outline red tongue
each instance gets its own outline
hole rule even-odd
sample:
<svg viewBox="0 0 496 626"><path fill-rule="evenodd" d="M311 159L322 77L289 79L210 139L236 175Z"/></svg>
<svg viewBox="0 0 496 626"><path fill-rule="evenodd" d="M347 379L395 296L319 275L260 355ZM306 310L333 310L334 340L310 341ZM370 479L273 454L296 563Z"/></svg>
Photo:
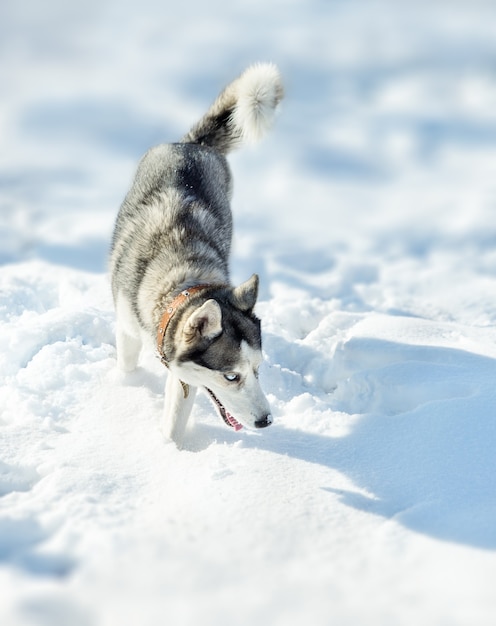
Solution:
<svg viewBox="0 0 496 626"><path fill-rule="evenodd" d="M234 429L236 431L240 431L243 427L230 413L226 411L225 413L227 419L229 423Z"/></svg>
<svg viewBox="0 0 496 626"><path fill-rule="evenodd" d="M236 431L238 431L244 427L227 411L223 405L216 396L209 388L205 388L215 405L225 423L231 427Z"/></svg>

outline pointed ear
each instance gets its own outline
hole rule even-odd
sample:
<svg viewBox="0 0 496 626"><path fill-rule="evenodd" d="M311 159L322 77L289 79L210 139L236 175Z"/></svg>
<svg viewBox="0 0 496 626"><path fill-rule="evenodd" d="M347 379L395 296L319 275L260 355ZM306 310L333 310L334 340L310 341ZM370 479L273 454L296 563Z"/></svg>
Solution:
<svg viewBox="0 0 496 626"><path fill-rule="evenodd" d="M191 314L187 320L183 329L183 334L187 342L192 342L202 338L211 339L220 334L222 330L222 313L219 305L214 299L209 299L204 304Z"/></svg>
<svg viewBox="0 0 496 626"><path fill-rule="evenodd" d="M251 278L239 286L232 290L231 300L235 307L245 312L251 312L255 305L257 299L259 278L257 274L253 274Z"/></svg>

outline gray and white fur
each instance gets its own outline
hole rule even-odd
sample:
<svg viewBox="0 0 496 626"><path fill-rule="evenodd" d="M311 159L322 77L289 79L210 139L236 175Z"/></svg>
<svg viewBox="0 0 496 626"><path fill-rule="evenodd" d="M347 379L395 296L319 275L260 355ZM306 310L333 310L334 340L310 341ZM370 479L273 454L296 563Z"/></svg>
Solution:
<svg viewBox="0 0 496 626"><path fill-rule="evenodd" d="M258 370L261 360L260 322L253 313L258 287L258 277L254 275L239 287L230 286L228 266L232 234L232 219L230 205L232 190L231 176L225 155L242 144L261 138L269 128L283 93L279 72L273 64L255 64L224 89L204 116L179 143L160 145L149 150L139 164L134 181L119 211L113 236L110 263L113 296L116 309L117 365L126 372L136 367L143 342L148 337L154 342L161 315L183 290L198 285L208 285L194 294L176 311L167 328L163 343L168 368L162 429L166 436L180 445L198 386L205 387L227 425L263 427L271 423L270 408L258 382ZM189 394L184 394L185 384L189 386Z"/></svg>

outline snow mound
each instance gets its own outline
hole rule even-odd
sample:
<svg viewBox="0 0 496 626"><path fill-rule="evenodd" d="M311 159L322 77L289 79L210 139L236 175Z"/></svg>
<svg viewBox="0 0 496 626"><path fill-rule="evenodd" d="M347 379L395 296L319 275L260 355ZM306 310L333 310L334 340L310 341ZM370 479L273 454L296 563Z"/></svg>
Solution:
<svg viewBox="0 0 496 626"><path fill-rule="evenodd" d="M162 597L172 614L185 624L201 609L214 624L231 594L245 593L235 603L245 611L245 624L256 618L258 605L291 621L290 606L324 624L327 579L336 582L328 559L337 549L336 542L350 543L349 528L360 529L352 543L383 542L387 527L396 529L382 549L392 558L408 538L408 551L434 551L441 558L450 543L496 550L493 450L496 444L494 381L496 362L485 345L473 350L481 332L461 325L372 313L342 313L329 302L313 299L303 319L291 314L282 299L258 305L264 319L266 360L261 376L274 408L276 423L264 433L234 433L224 427L205 396L196 405L183 452L163 443L158 428L165 371L152 352L145 354L137 371L124 376L116 372L112 306L106 277L34 262L4 268L0 285L14 305L5 311L0 340L5 381L0 393L2 463L0 467L0 576L22 616L48 614L55 625L81 615L81 624L94 623L96 605L101 623L136 623L147 596ZM163 602L156 599L147 614L147 624L157 623ZM184 598L194 594L196 609L184 612ZM372 586L374 590L393 580L384 572ZM361 558L348 565L359 573ZM310 567L313 573L311 585L304 570ZM313 609L306 608L311 586ZM34 590L41 585L47 589L41 596Z"/></svg>

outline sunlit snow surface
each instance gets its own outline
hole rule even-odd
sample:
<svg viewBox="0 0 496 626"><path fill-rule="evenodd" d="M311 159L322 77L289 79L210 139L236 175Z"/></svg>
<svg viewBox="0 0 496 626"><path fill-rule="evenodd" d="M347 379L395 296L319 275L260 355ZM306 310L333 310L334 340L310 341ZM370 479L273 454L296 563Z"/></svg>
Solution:
<svg viewBox="0 0 496 626"><path fill-rule="evenodd" d="M0 5L0 622L7 626L315 625L493 625L496 619L496 7L492 1L335 1L157 2L7 0ZM276 61L286 82L286 98L272 133L261 145L233 154L235 235L231 265L234 283L260 273L265 362L260 377L273 407L274 425L260 433L227 430L205 396L198 398L182 452L162 440L159 429L165 371L153 352L143 355L138 371L124 377L115 369L114 318L106 262L113 221L140 157L150 145L181 138L222 87L253 61Z"/></svg>

